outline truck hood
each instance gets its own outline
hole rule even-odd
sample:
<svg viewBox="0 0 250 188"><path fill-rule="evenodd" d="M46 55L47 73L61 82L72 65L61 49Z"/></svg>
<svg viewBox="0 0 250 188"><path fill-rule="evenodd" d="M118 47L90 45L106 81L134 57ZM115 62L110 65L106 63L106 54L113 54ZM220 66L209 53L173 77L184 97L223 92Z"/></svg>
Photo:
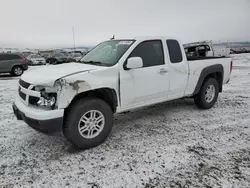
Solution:
<svg viewBox="0 0 250 188"><path fill-rule="evenodd" d="M54 83L57 79L65 77L71 75L83 72L87 72L93 70L101 69L102 67L92 65L88 65L79 63L69 63L65 64L55 65L50 65L41 67L37 67L30 69L24 73L21 77L21 79L33 85L42 85L53 86Z"/></svg>

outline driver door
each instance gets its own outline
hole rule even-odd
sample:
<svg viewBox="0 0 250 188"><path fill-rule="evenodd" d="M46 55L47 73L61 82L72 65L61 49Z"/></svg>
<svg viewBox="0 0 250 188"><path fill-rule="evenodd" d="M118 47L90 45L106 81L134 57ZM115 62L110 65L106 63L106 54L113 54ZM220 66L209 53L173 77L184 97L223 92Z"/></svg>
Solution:
<svg viewBox="0 0 250 188"><path fill-rule="evenodd" d="M167 100L168 88L169 84L168 67L165 61L162 42L161 40L152 40L148 41L145 41L137 45L128 58L133 57L140 57L143 61L143 67L135 69L124 70L124 67L126 67L126 62L120 69L120 84L121 106L122 110L128 109L151 104Z"/></svg>

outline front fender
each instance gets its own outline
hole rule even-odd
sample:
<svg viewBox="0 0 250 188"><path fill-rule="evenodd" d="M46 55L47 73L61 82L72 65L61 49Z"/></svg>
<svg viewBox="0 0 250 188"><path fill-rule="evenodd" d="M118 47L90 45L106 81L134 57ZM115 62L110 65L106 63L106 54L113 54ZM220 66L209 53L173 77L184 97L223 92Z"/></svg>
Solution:
<svg viewBox="0 0 250 188"><path fill-rule="evenodd" d="M59 88L57 93L58 95L58 107L61 108L67 108L76 95L85 92L102 88L108 88L113 89L117 94L118 92L118 72L117 67L103 67L98 70L94 71L80 72L77 74L69 75L56 81L57 88Z"/></svg>
<svg viewBox="0 0 250 188"><path fill-rule="evenodd" d="M65 79L61 79L57 81L56 82L55 86L57 89L57 105L59 109L62 109L67 108L75 96L79 94L80 93L85 92L91 90L91 88L89 84L86 81L82 80L77 80L73 82L69 82L69 81Z"/></svg>

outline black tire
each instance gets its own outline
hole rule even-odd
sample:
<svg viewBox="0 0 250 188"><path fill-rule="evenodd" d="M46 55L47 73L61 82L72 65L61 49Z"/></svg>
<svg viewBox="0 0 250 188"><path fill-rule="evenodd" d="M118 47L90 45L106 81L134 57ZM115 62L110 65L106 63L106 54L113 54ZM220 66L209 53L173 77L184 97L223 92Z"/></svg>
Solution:
<svg viewBox="0 0 250 188"><path fill-rule="evenodd" d="M213 78L209 78L204 81L202 86L197 96L194 97L194 101L197 106L202 109L209 109L213 107L217 100L219 92L219 85L217 80ZM211 102L210 100L209 103L205 98L207 88L212 85L215 89L215 93L213 98Z"/></svg>
<svg viewBox="0 0 250 188"><path fill-rule="evenodd" d="M21 76L23 74L24 70L22 66L14 66L12 69L11 75L12 74L14 76Z"/></svg>
<svg viewBox="0 0 250 188"><path fill-rule="evenodd" d="M90 97L75 101L70 107L65 117L63 128L63 132L68 141L74 146L80 149L87 149L95 147L99 145L104 142L109 135L112 129L113 123L113 112L109 105L104 101L100 99L96 98L88 98ZM78 127L79 122L83 115L89 111L91 110L97 110L103 114L105 120L104 121L104 126L101 132L96 137L92 138L85 138L81 135L79 130Z"/></svg>
<svg viewBox="0 0 250 188"><path fill-rule="evenodd" d="M52 64L54 64L54 65L58 63L56 59L55 59Z"/></svg>

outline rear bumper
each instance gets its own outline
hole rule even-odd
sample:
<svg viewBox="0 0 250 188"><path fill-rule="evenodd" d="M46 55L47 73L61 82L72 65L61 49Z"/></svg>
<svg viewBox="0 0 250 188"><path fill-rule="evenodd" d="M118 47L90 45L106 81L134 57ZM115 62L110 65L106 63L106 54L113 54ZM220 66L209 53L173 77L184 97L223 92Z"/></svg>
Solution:
<svg viewBox="0 0 250 188"><path fill-rule="evenodd" d="M43 65L47 63L44 61L40 61L42 62L32 62L32 65Z"/></svg>
<svg viewBox="0 0 250 188"><path fill-rule="evenodd" d="M17 98L12 106L14 114L18 120L22 120L34 129L44 133L52 133L59 132L62 130L63 120L63 116L64 110L54 110L46 111L38 109L30 109L31 107L25 105Z"/></svg>

